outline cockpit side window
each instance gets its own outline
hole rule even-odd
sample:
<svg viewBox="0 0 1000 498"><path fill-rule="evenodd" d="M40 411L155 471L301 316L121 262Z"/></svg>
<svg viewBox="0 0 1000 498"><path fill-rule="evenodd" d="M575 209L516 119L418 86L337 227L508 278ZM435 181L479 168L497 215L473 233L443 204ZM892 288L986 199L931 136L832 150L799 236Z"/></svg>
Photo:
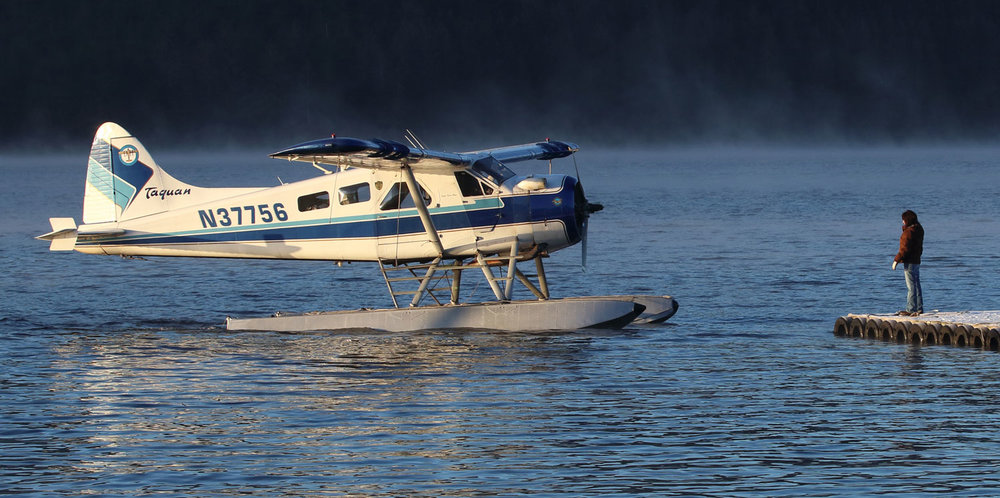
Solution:
<svg viewBox="0 0 1000 498"><path fill-rule="evenodd" d="M487 184L468 172L464 171L456 171L455 175L463 196L467 197L487 195L491 195L494 191L493 187Z"/></svg>
<svg viewBox="0 0 1000 498"><path fill-rule="evenodd" d="M340 205L346 205L363 202L368 202L371 198L371 191L368 183L361 183L344 187L343 187L338 190L339 202Z"/></svg>
<svg viewBox="0 0 1000 498"><path fill-rule="evenodd" d="M463 196L467 197L484 195L483 192L482 186L477 178L465 171L456 171L455 176Z"/></svg>
<svg viewBox="0 0 1000 498"><path fill-rule="evenodd" d="M411 208L415 207L415 205L406 183L399 182L393 185L390 189L380 205L380 210L385 210ZM425 205L429 205L432 199L421 186L420 188L423 200Z"/></svg>

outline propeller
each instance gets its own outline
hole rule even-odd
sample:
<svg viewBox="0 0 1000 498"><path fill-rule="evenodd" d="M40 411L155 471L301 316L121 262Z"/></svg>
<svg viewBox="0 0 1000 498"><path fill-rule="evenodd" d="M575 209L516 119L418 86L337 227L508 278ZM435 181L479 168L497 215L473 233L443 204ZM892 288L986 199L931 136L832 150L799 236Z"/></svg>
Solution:
<svg viewBox="0 0 1000 498"><path fill-rule="evenodd" d="M598 203L591 203L587 200L583 190L580 172L575 155L573 155L574 166L576 173L577 182L575 190L575 202L577 219L579 220L579 227L581 238L581 266L586 271L587 253L587 236L590 214L603 210L604 206ZM550 162L550 171L551 169L551 160Z"/></svg>
<svg viewBox="0 0 1000 498"><path fill-rule="evenodd" d="M589 202L586 197L581 183L578 180L575 190L575 203L576 215L581 238L582 260L582 267L586 270L587 254L587 245L589 220L590 214L603 210L604 206L602 204Z"/></svg>

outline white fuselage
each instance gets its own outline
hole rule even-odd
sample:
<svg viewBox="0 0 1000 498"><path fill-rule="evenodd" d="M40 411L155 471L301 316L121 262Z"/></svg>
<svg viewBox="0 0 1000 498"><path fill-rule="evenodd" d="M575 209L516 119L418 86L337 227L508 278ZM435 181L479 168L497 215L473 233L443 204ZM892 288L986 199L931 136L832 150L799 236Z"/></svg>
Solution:
<svg viewBox="0 0 1000 498"><path fill-rule="evenodd" d="M210 189L186 185L140 189L123 217L115 222L79 226L76 250L90 254L327 260L341 261L424 260L439 256L407 191L404 176L398 171L354 168L288 184L267 188L233 189ZM415 178L426 194L425 203L447 257L462 258L508 251L516 238L520 250L537 245L555 251L580 240L574 216L574 178L562 175L507 177L500 185L497 178L464 170L459 172L419 173Z"/></svg>

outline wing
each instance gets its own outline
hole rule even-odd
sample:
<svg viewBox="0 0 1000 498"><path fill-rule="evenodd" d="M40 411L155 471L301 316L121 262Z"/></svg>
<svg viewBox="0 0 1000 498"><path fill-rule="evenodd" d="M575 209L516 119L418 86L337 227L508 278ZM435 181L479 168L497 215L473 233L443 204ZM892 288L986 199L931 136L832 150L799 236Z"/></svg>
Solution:
<svg viewBox="0 0 1000 498"><path fill-rule="evenodd" d="M565 157L577 151L579 146L567 142L550 141L461 153L444 152L412 147L393 141L377 139L366 140L346 137L333 137L303 143L272 153L270 157L313 163L374 169L396 169L405 164L416 170L427 171L449 171L466 168L476 161L491 156L501 162L511 162L532 159L544 160Z"/></svg>
<svg viewBox="0 0 1000 498"><path fill-rule="evenodd" d="M573 143L547 140L542 142L502 147L467 153L463 155L471 155L478 159L487 156L491 156L503 163L520 161L532 159L543 160L555 159L569 156L579 150L579 146Z"/></svg>
<svg viewBox="0 0 1000 498"><path fill-rule="evenodd" d="M269 154L273 158L283 158L295 161L376 169L397 169L403 164L408 164L415 169L431 169L446 170L467 165L467 159L458 154L413 148L398 142L377 139L367 140L345 137L334 137L306 142Z"/></svg>

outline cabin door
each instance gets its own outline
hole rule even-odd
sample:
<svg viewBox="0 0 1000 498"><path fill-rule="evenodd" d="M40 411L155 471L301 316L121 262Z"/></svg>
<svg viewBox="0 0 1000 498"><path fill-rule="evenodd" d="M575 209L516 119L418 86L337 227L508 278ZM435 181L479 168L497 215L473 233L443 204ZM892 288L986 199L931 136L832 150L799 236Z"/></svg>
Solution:
<svg viewBox="0 0 1000 498"><path fill-rule="evenodd" d="M376 223L377 255L382 260L405 260L422 259L436 256L436 251L430 242L414 203L414 196L410 193L407 185L400 175L396 175L392 182L386 182L382 189L384 193L377 208ZM425 205L431 205L431 196L421 186L421 196Z"/></svg>

